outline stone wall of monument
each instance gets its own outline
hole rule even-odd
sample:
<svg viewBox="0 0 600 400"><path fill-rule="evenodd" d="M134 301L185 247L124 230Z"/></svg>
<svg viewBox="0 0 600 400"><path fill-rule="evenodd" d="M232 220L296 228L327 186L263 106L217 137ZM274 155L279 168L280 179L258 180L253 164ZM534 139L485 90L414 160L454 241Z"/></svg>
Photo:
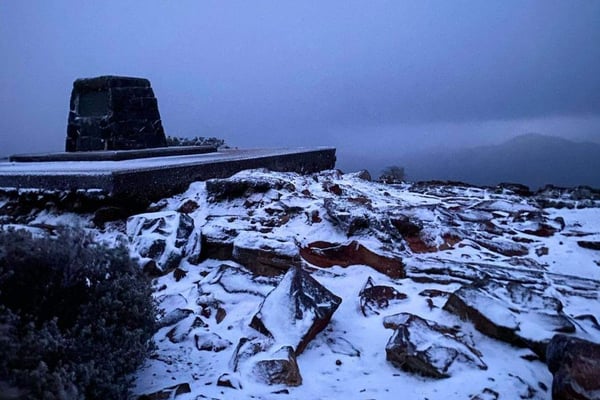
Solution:
<svg viewBox="0 0 600 400"><path fill-rule="evenodd" d="M69 152L80 151L107 150L127 150L160 147L166 146L166 140L158 108L158 103L148 79L111 76L102 76L94 78L79 79L74 82L71 97L65 150Z"/></svg>

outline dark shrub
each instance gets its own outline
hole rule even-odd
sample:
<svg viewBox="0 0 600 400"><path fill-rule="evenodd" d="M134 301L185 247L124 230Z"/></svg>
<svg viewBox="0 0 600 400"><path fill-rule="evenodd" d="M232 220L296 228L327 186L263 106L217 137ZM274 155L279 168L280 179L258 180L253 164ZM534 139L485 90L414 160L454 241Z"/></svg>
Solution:
<svg viewBox="0 0 600 400"><path fill-rule="evenodd" d="M25 398L46 399L118 399L127 397L127 374L134 372L148 354L155 325L155 310L149 283L129 257L126 248L111 249L95 243L81 231L64 230L54 237L34 237L29 231L0 231L0 387L8 387Z"/></svg>
<svg viewBox="0 0 600 400"><path fill-rule="evenodd" d="M229 148L225 144L225 140L212 137L192 137L194 138L175 137L167 136L167 146L211 146Z"/></svg>

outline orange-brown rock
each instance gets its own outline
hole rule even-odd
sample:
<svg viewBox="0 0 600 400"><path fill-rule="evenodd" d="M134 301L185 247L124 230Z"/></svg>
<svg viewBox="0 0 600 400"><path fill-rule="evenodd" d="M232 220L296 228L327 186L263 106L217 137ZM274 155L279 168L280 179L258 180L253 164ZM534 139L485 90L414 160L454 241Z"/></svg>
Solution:
<svg viewBox="0 0 600 400"><path fill-rule="evenodd" d="M404 239L413 253L424 253L442 251L451 249L453 246L462 240L461 238L453 235L447 235L441 236L444 242L440 245L430 244L426 243L420 236L404 237Z"/></svg>
<svg viewBox="0 0 600 400"><path fill-rule="evenodd" d="M300 248L300 255L303 259L312 264L321 267L326 268L338 265L342 267L346 267L352 265L367 265L379 272L395 279L404 278L405 274L404 265L401 259L383 256L375 253L356 241L352 241L346 244L332 243L322 241L318 241L309 244L305 247Z"/></svg>

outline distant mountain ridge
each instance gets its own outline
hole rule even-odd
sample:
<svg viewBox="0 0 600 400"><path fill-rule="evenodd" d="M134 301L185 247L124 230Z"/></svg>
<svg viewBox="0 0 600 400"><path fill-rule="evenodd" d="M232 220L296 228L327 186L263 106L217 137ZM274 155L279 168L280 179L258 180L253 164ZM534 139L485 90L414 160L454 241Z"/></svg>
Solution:
<svg viewBox="0 0 600 400"><path fill-rule="evenodd" d="M534 189L550 184L568 187L584 185L600 188L600 144L591 142L576 142L562 138L533 133L527 133L513 138L499 145L483 146L446 152L422 153L403 159L401 163L406 169L410 180L456 180L481 185L493 185L502 182L523 183Z"/></svg>

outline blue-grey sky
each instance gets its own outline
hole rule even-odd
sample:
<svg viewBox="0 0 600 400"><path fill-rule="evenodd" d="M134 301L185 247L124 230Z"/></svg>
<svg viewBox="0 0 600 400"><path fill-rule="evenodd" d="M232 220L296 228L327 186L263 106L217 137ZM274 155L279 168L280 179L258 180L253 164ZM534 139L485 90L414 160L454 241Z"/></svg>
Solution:
<svg viewBox="0 0 600 400"><path fill-rule="evenodd" d="M302 1L153 1L102 0L52 1L0 1L0 156L19 152L56 151L63 150L69 97L74 78L113 74L147 77L152 81L167 134L178 136L219 136L232 145L242 147L331 145L338 148L339 167L353 169L364 160L435 147L439 148L500 142L515 135L532 131L600 142L600 1Z"/></svg>

